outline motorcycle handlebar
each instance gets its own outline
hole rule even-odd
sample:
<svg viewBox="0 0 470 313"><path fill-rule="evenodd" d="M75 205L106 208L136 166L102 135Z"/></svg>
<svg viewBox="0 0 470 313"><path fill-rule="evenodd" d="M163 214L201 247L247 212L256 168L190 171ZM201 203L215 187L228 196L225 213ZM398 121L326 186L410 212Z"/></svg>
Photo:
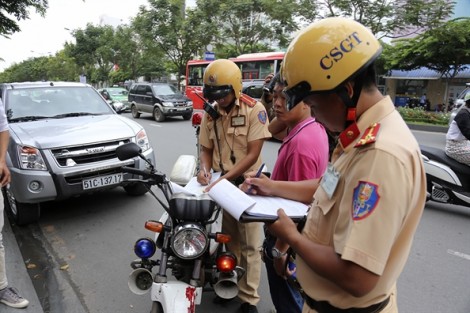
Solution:
<svg viewBox="0 0 470 313"><path fill-rule="evenodd" d="M157 183L161 183L165 181L165 174L157 173L146 170L142 170L131 167L123 166L125 167L122 167L123 172L125 172L142 176L145 179L151 179L155 181Z"/></svg>

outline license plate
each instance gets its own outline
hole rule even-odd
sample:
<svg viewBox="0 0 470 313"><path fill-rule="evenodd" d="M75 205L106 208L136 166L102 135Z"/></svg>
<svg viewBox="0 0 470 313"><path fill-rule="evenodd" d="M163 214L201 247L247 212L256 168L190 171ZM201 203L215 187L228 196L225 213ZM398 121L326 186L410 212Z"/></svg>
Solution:
<svg viewBox="0 0 470 313"><path fill-rule="evenodd" d="M83 189L86 190L98 188L106 186L113 185L121 183L123 179L122 174L123 173L117 173L119 174L114 174L110 175L97 177L83 180L82 185L83 185Z"/></svg>

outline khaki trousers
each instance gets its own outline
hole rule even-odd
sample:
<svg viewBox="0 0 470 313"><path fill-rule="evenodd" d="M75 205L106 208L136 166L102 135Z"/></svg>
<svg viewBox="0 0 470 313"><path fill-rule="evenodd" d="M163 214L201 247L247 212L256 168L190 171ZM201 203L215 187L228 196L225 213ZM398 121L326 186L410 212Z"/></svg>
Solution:
<svg viewBox="0 0 470 313"><path fill-rule="evenodd" d="M239 291L238 296L241 301L256 305L260 299L258 292L258 287L260 282L261 270L261 259L260 248L262 244L261 239L261 223L241 223L236 220L229 214L224 211L223 216L223 220L222 231L230 235L232 237L231 242L227 244L227 247L230 252L234 253L238 261L238 265L242 267L247 271L239 282Z"/></svg>

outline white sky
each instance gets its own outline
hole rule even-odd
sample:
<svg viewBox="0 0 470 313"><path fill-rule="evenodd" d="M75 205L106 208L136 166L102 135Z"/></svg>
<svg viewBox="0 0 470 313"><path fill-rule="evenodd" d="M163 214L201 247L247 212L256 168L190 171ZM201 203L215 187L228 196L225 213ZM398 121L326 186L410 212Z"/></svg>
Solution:
<svg viewBox="0 0 470 313"><path fill-rule="evenodd" d="M8 40L0 35L0 58L5 60L0 62L0 72L14 63L18 63L31 57L35 57L44 56L50 54L54 55L58 51L62 49L65 41L72 41L73 37L70 35L70 31L79 28L83 30L88 22L94 25L99 25L101 16L108 16L107 21L116 21L123 20L124 23L128 23L130 17L134 17L138 13L138 8L142 5L147 5L147 0L72 0L49 0L49 7L44 18L35 12L31 10L30 19L21 21L19 23L21 31L14 34ZM187 1L189 6L193 1Z"/></svg>

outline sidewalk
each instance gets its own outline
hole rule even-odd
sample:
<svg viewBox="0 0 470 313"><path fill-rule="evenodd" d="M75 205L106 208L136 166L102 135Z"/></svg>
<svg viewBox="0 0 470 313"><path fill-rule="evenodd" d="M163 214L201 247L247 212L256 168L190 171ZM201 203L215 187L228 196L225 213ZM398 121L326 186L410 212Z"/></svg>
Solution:
<svg viewBox="0 0 470 313"><path fill-rule="evenodd" d="M25 309L14 309L0 303L0 312L5 313L17 313L21 312L40 313L44 313L44 312L24 263L23 258L19 249L18 244L14 235L7 217L5 215L5 224L3 230L3 244L5 248L6 262L6 269L8 281L10 286L17 288L22 296L29 300L29 306ZM0 192L0 205L3 205L3 197Z"/></svg>

